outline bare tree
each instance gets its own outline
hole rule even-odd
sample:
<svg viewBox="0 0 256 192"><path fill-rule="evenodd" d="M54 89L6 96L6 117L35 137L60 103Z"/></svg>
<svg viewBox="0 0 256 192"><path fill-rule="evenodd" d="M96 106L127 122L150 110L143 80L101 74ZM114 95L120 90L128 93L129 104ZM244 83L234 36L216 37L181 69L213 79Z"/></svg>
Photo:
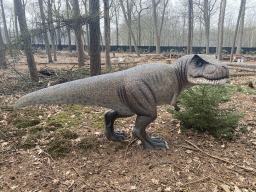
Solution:
<svg viewBox="0 0 256 192"><path fill-rule="evenodd" d="M68 48L69 52L72 52L71 41L71 32L70 25L67 25L66 28L67 28L68 40ZM69 12L70 10L69 2L70 1L66 0L66 11L68 21L70 18Z"/></svg>
<svg viewBox="0 0 256 192"><path fill-rule="evenodd" d="M109 32L110 26L109 9L109 0L103 0L104 6L104 28L105 32L104 30L105 44L105 54L106 66L109 70L111 68L110 57L110 30Z"/></svg>
<svg viewBox="0 0 256 192"><path fill-rule="evenodd" d="M239 36L237 45L237 49L236 54L239 54L237 55L241 54L242 41L243 39L244 26L245 10L246 0L244 0L243 3L242 7L241 20L239 26Z"/></svg>
<svg viewBox="0 0 256 192"><path fill-rule="evenodd" d="M58 50L61 50L62 49L61 34L61 29L60 25L61 21L60 11L61 5L61 0L57 0L59 1L56 3L54 3L54 7L55 15L57 26L56 25L57 37L57 44L56 42Z"/></svg>
<svg viewBox="0 0 256 192"><path fill-rule="evenodd" d="M233 58L235 45L237 33L238 29L241 16L241 14L243 6L245 0L241 0L240 8L239 12L236 26L235 31L233 43L231 51L231 54L230 61L233 62Z"/></svg>
<svg viewBox="0 0 256 192"><path fill-rule="evenodd" d="M188 22L188 39L187 54L193 53L192 52L192 42L193 36L192 38L193 34L193 0L188 0L189 15Z"/></svg>
<svg viewBox="0 0 256 192"><path fill-rule="evenodd" d="M53 62L50 49L48 37L47 32L47 27L45 21L45 17L43 8L43 4L42 0L38 0L40 11L42 23L43 29L43 33L45 44L46 51L48 56L48 61L49 63Z"/></svg>
<svg viewBox="0 0 256 192"><path fill-rule="evenodd" d="M220 61L221 57L222 51L223 42L223 38L224 24L225 13L226 5L226 0L222 0L221 3L220 15L219 20L219 27L218 42L217 57Z"/></svg>
<svg viewBox="0 0 256 192"><path fill-rule="evenodd" d="M156 49L156 53L159 54L160 54L160 38L163 24L165 11L167 5L169 1L170 0L164 0L164 5L162 17L161 22L159 28L158 27L157 15L157 11L156 10L158 5L161 1L156 2L155 0L152 0L152 4L153 16L154 26L155 32L154 30L155 35Z"/></svg>
<svg viewBox="0 0 256 192"><path fill-rule="evenodd" d="M14 21L15 29L16 43L18 46L19 49L20 47L20 40L18 28L18 18L16 13L18 12L16 10L14 5L14 17L15 17Z"/></svg>
<svg viewBox="0 0 256 192"><path fill-rule="evenodd" d="M115 4L113 5L114 9L115 20L116 32L116 44L118 47L119 43L119 5Z"/></svg>
<svg viewBox="0 0 256 192"><path fill-rule="evenodd" d="M73 18L75 19L74 28L76 38L76 42L78 53L78 66L80 67L84 66L85 57L84 50L82 35L82 25L79 21L78 19L80 16L80 11L79 7L78 0L73 0Z"/></svg>
<svg viewBox="0 0 256 192"><path fill-rule="evenodd" d="M143 0L139 0L139 9L137 8L138 6L136 6L136 10L138 15L138 39L137 37L138 42L138 46L141 46L141 16L143 11L150 8L150 6L142 7L143 3L144 4L146 3L141 1Z"/></svg>
<svg viewBox="0 0 256 192"><path fill-rule="evenodd" d="M10 44L10 40L7 27L5 15L3 4L3 0L0 0L1 7L1 11L2 19L4 27L5 39L6 37L7 44Z"/></svg>
<svg viewBox="0 0 256 192"><path fill-rule="evenodd" d="M100 45L100 31L99 12L99 0L89 0L89 14L92 18L92 20L89 25L90 31L90 75L93 76L101 74L101 64Z"/></svg>
<svg viewBox="0 0 256 192"><path fill-rule="evenodd" d="M87 50L85 50L89 53L87 54L90 55L90 44L89 46L90 40L90 39L89 35L90 37L89 32L89 23L86 23L86 34L87 46ZM85 14L88 15L88 9L87 6L88 8L87 4L88 0L83 0L83 2L85 10Z"/></svg>
<svg viewBox="0 0 256 192"><path fill-rule="evenodd" d="M140 52L137 46L136 40L133 32L131 26L131 20L128 19L127 14L124 7L123 2L123 0L119 0L123 13L125 20L127 26L130 34L131 34L133 41L136 52L138 57L140 57Z"/></svg>
<svg viewBox="0 0 256 192"><path fill-rule="evenodd" d="M48 26L50 34L51 40L52 49L53 51L54 61L57 61L57 55L55 43L55 31L53 23L52 8L52 0L48 0Z"/></svg>
<svg viewBox="0 0 256 192"><path fill-rule="evenodd" d="M0 69L7 69L7 65L5 55L5 47L3 41L1 30L0 28Z"/></svg>
<svg viewBox="0 0 256 192"><path fill-rule="evenodd" d="M34 56L32 52L31 42L30 41L31 37L29 32L25 18L25 13L22 5L21 0L14 0L14 2L16 13L18 17L21 34L21 38L23 42L28 65L30 73L31 80L35 82L38 82L39 80L38 74L36 66L34 59Z"/></svg>
<svg viewBox="0 0 256 192"><path fill-rule="evenodd" d="M209 39L210 35L209 37L210 33L210 16L208 7L209 5L208 0L204 0L204 18L205 28L205 32L206 48L206 54L209 54Z"/></svg>
<svg viewBox="0 0 256 192"><path fill-rule="evenodd" d="M206 54L209 54L210 38L210 23L211 17L215 12L215 7L217 0L203 0L203 1L202 5L200 0L196 2L196 4L198 7L200 11L199 10L199 15L200 23L201 21L204 25L205 37L206 50ZM203 13L203 23L201 19L201 18L200 13ZM201 26L201 23L200 24ZM201 30L200 31L201 33Z"/></svg>

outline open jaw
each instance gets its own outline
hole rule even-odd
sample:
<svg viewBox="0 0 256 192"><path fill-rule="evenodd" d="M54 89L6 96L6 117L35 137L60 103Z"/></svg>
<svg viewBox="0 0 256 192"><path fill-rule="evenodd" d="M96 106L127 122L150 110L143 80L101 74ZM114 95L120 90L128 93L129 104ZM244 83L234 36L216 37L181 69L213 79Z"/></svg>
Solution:
<svg viewBox="0 0 256 192"><path fill-rule="evenodd" d="M221 85L226 83L227 78L219 79L212 79L214 80L203 78L205 77L200 77L196 78L189 76L188 79L189 82L193 84L200 85Z"/></svg>

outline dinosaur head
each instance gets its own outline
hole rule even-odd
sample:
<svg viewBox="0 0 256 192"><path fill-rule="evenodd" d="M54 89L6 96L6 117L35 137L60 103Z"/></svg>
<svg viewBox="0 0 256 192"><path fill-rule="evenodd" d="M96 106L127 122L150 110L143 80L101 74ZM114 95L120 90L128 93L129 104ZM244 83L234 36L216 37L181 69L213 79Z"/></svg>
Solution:
<svg viewBox="0 0 256 192"><path fill-rule="evenodd" d="M189 83L199 85L220 85L226 83L226 80L229 76L229 71L228 66L224 64L218 60L214 58L212 57L214 56L203 55L199 54L201 55L195 55L193 56L189 65L187 65L187 79Z"/></svg>

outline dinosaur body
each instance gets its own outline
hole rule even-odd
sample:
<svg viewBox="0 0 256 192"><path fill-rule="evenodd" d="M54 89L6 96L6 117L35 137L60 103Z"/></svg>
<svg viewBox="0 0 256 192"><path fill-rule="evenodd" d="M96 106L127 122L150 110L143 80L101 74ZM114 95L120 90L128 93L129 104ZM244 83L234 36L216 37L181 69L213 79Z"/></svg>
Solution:
<svg viewBox="0 0 256 192"><path fill-rule="evenodd" d="M177 98L181 91L196 84L221 84L226 83L224 79L228 77L228 67L215 60L212 62L205 56L191 55L183 57L173 65L163 64L150 64L142 65L122 71L113 73L96 76L69 82L42 89L26 95L19 99L14 106L15 109L25 106L35 104L58 104L62 103L69 104L95 105L111 109L105 113L105 128L104 132L107 138L115 141L119 141L125 139L125 134L114 130L113 125L116 119L122 117L128 117L136 114L137 117L133 131L133 135L137 138L141 140L144 147L150 149L167 149L168 147L165 141L155 138L149 138L145 131L147 126L157 118L157 111L156 106L163 104L172 103L177 111L179 108L176 104Z"/></svg>

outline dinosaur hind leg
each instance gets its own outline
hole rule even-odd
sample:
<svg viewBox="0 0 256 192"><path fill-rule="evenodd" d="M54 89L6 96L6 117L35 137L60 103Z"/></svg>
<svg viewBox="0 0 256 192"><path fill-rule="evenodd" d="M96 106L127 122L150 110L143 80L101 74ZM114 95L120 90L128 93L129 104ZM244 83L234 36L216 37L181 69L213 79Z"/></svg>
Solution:
<svg viewBox="0 0 256 192"><path fill-rule="evenodd" d="M122 132L118 131L114 131L114 121L118 118L124 117L128 117L132 115L126 116L121 115L116 111L111 109L107 111L106 111L104 116L105 120L105 126L104 133L107 138L113 141L121 141L126 139L126 134Z"/></svg>
<svg viewBox="0 0 256 192"><path fill-rule="evenodd" d="M141 140L143 146L146 150L147 149L164 150L169 149L168 145L165 141L160 139L159 137L151 138L147 135L145 130L148 125L156 119L156 115L154 116L138 116L135 123L135 126L132 132L133 132L133 136Z"/></svg>

